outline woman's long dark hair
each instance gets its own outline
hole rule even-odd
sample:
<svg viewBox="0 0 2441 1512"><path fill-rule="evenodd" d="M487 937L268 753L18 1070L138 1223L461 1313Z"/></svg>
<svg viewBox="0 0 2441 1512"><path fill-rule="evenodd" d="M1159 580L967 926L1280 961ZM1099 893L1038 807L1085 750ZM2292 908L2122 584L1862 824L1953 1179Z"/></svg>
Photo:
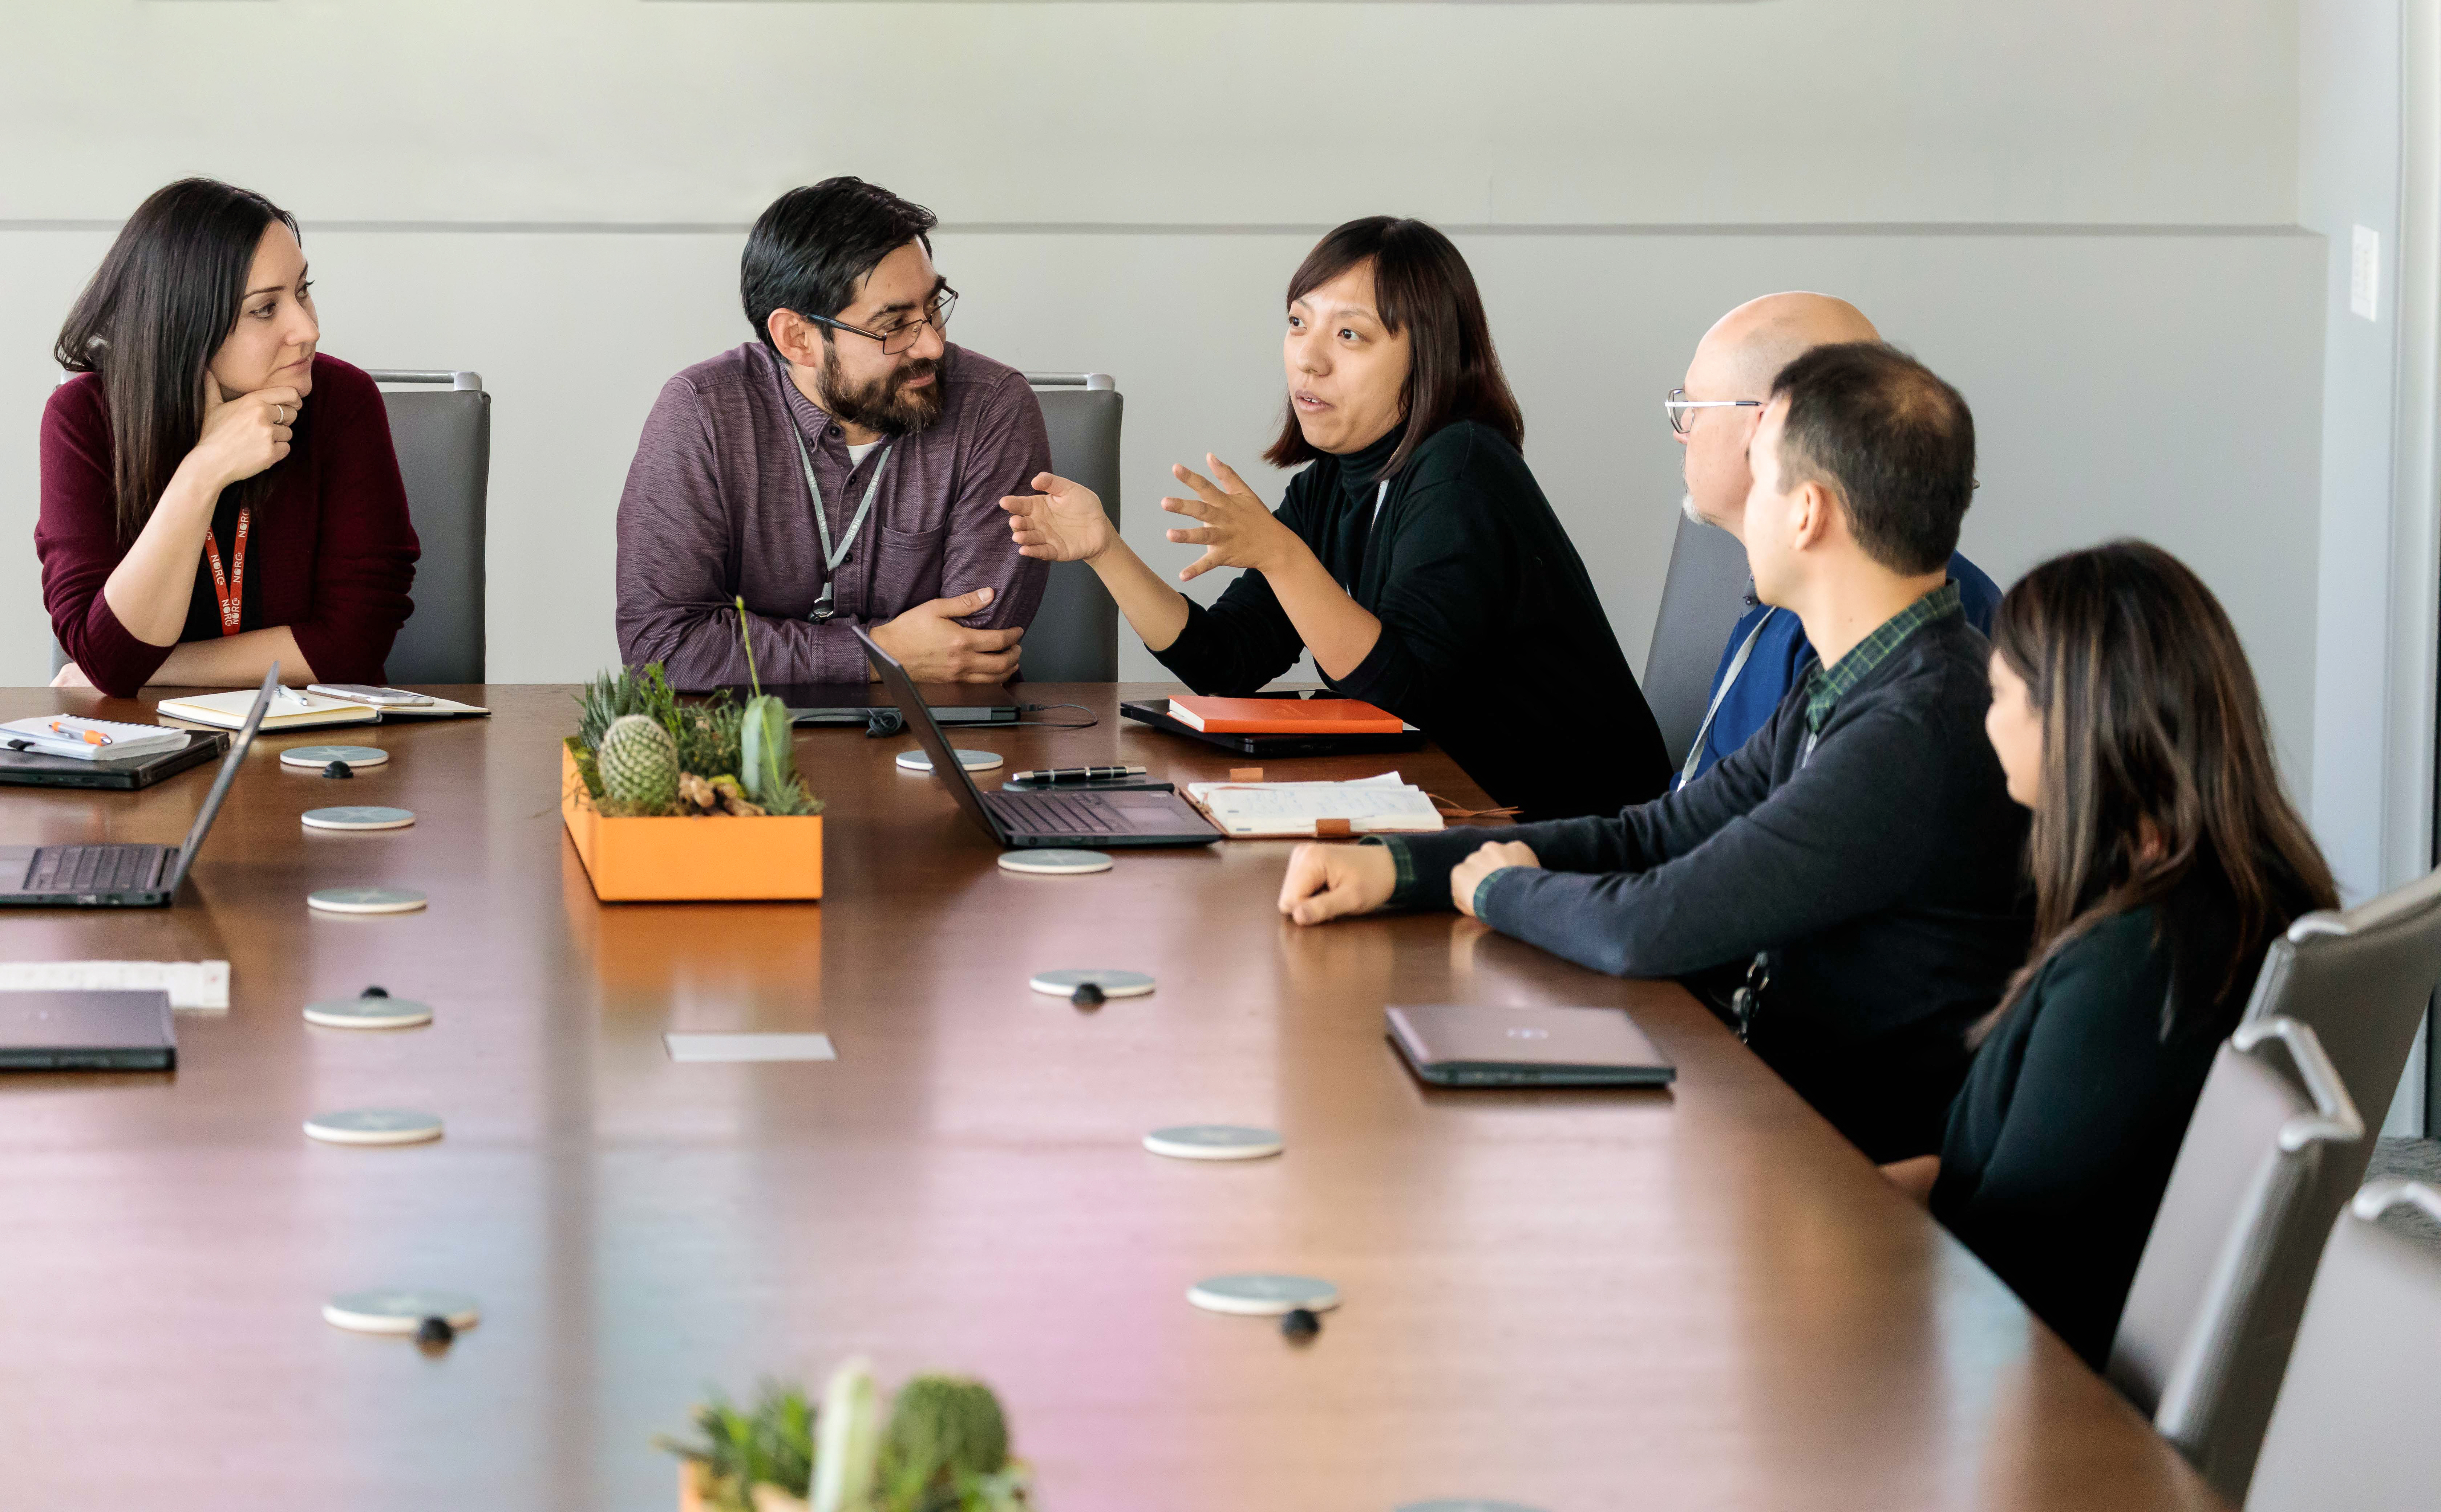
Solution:
<svg viewBox="0 0 2441 1512"><path fill-rule="evenodd" d="M1347 223L1330 231L1310 252L1290 281L1285 306L1363 262L1372 263L1377 314L1391 333L1410 332L1411 367L1401 399L1405 428L1400 443L1379 476L1392 477L1425 440L1454 421L1473 421L1485 424L1521 451L1525 427L1521 411L1501 369L1477 287L1462 256L1443 233L1420 221L1377 215ZM1281 434L1263 456L1276 467L1293 467L1323 455L1305 439L1292 402L1285 409Z"/></svg>
<svg viewBox="0 0 2441 1512"><path fill-rule="evenodd" d="M2167 551L2131 539L2063 555L2037 567L2004 595L1992 626L1995 649L2026 686L2043 723L2042 765L2028 850L2036 896L2035 953L2013 981L2001 1009L2013 1004L2047 961L2103 919L2159 904L2160 938L2171 953L2172 986L2160 1032L2224 1032L2266 947L2299 913L2337 906L2328 866L2280 785L2257 687L2233 625L2205 584Z"/></svg>
<svg viewBox="0 0 2441 1512"><path fill-rule="evenodd" d="M65 369L100 375L112 434L115 512L121 539L135 537L202 430L206 369L239 317L249 272L262 237L275 221L297 232L297 220L261 195L207 178L174 181L148 197L130 218L67 317L55 346L54 358ZM234 487L257 494L268 489L268 470Z"/></svg>

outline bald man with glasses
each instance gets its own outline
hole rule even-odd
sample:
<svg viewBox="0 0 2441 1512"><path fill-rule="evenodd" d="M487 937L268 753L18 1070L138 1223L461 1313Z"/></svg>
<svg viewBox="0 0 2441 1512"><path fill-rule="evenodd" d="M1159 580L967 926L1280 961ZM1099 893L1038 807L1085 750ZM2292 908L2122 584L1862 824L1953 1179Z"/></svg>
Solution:
<svg viewBox="0 0 2441 1512"><path fill-rule="evenodd" d="M1744 541L1743 516L1752 480L1746 454L1775 377L1795 358L1818 346L1881 339L1874 326L1852 303L1827 295L1793 291L1758 297L1726 314L1701 339L1680 387L1671 390L1664 406L1674 435L1684 448L1685 513L1698 522L1718 527ZM1723 651L1706 716L1672 785L1683 786L1741 747L1763 725L1817 657L1794 614L1757 603L1749 583L1742 613ZM1966 621L1987 635L2001 590L1962 553L1953 553L1947 566Z"/></svg>
<svg viewBox="0 0 2441 1512"><path fill-rule="evenodd" d="M1040 405L1021 372L945 339L957 296L931 261L931 212L857 178L840 177L784 194L753 225L742 261L741 298L756 340L686 369L667 383L646 422L618 511L617 629L625 664L661 661L673 686L696 690L749 680L734 604L741 595L751 622L756 669L767 683L866 682L870 666L850 627L860 625L919 681L1003 682L1016 674L1021 639L1040 601L1049 567L1018 553L998 503L1051 466Z"/></svg>

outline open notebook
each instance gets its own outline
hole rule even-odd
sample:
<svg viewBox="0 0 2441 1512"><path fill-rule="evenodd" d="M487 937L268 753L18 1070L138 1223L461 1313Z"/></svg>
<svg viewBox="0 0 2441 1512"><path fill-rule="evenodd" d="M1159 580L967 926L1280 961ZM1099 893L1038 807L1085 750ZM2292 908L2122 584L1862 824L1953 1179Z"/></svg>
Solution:
<svg viewBox="0 0 2441 1512"><path fill-rule="evenodd" d="M1198 783L1187 785L1186 796L1232 838L1314 837L1319 821L1344 821L1347 834L1437 832L1446 825L1431 797L1392 772L1356 782L1256 783Z"/></svg>
<svg viewBox="0 0 2441 1512"><path fill-rule="evenodd" d="M297 690L284 690L275 699L262 721L262 729L272 729L383 722L387 720L487 715L490 710L432 695L425 705L378 707ZM159 716L232 730L242 727L257 694L249 690L161 700L156 711Z"/></svg>

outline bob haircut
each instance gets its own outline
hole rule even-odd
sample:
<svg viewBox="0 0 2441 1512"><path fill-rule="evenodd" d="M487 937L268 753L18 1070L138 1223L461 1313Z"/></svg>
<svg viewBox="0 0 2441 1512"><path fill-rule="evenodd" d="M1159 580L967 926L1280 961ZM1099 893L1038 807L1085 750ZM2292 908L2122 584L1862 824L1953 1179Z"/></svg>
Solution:
<svg viewBox="0 0 2441 1512"><path fill-rule="evenodd" d="M1327 234L1307 256L1290 281L1284 308L1360 264L1372 264L1377 314L1391 333L1410 333L1411 366L1401 400L1405 433L1380 476L1392 477L1426 440L1452 423L1474 420L1522 451L1523 416L1500 366L1477 287L1462 256L1445 235L1422 221L1377 215L1346 223ZM1263 455L1275 466L1292 468L1324 455L1306 440L1292 404L1287 404L1280 436Z"/></svg>
<svg viewBox="0 0 2441 1512"><path fill-rule="evenodd" d="M264 233L276 223L298 234L295 218L258 193L203 177L173 182L150 195L130 217L65 320L53 352L62 369L100 376L111 430L116 524L123 540L138 533L182 460L200 438L205 410L204 381L209 363L238 320L253 259ZM280 463L229 490L242 500L253 502L268 492Z"/></svg>

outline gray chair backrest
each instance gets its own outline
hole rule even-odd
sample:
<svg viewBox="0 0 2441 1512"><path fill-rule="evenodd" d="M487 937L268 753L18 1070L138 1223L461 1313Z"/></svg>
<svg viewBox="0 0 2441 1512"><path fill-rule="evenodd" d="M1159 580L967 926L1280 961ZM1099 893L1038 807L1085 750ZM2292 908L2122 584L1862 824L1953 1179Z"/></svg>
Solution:
<svg viewBox="0 0 2441 1512"><path fill-rule="evenodd" d="M2319 1205L2322 1165L2365 1138L2365 1126L2309 1026L2274 1017L2246 1022L2219 1052L2196 1107L2119 1321L2106 1373L2231 1504L2241 1504L2296 1322L2334 1210ZM2269 1390L2256 1397L2268 1368Z"/></svg>
<svg viewBox="0 0 2441 1512"><path fill-rule="evenodd" d="M2407 1203L2441 1220L2441 1189L2388 1178L2363 1187L2331 1230L2246 1503L2247 1512L2383 1512L2441 1503L2441 1485L2429 1442L2441 1416L2441 1255L2378 1222L2383 1211Z"/></svg>
<svg viewBox="0 0 2441 1512"><path fill-rule="evenodd" d="M1743 544L1727 531L1691 520L1681 512L1640 686L1662 734L1673 769L1682 765L1709 704L1711 681L1731 631L1746 605L1744 596L1749 574Z"/></svg>
<svg viewBox="0 0 2441 1512"><path fill-rule="evenodd" d="M1097 576L1085 562L1054 563L1040 605L1022 643L1020 670L1027 680L1050 682L1107 682L1117 680L1117 608ZM1096 492L1114 528L1120 523L1120 443L1123 399L1110 375L1029 373L1048 431L1053 471Z"/></svg>
<svg viewBox="0 0 2441 1512"><path fill-rule="evenodd" d="M2441 972L2441 870L2345 911L2320 911L2302 916L2269 949L2245 1017L2249 1020L2285 1016L2311 1026L2360 1111L2378 1128L2391 1104ZM2373 1133L2352 1170L2342 1170L2333 1151L2334 1175L2351 1194L2371 1159Z"/></svg>
<svg viewBox="0 0 2441 1512"><path fill-rule="evenodd" d="M480 683L485 680L485 554L491 399L475 372L441 370L371 370L379 385L436 386L383 394L413 525L421 547L412 591L413 607L386 661L386 677L393 684Z"/></svg>

